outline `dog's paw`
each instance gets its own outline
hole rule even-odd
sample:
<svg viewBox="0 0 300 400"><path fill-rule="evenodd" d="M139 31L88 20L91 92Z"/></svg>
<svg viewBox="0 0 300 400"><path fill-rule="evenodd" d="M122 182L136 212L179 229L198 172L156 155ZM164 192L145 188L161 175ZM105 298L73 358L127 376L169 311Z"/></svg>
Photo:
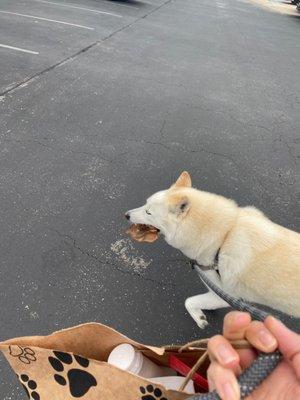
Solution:
<svg viewBox="0 0 300 400"><path fill-rule="evenodd" d="M200 329L204 329L207 325L208 327L208 322L205 315L203 314L198 315L195 319L194 317L194 319L196 323Z"/></svg>

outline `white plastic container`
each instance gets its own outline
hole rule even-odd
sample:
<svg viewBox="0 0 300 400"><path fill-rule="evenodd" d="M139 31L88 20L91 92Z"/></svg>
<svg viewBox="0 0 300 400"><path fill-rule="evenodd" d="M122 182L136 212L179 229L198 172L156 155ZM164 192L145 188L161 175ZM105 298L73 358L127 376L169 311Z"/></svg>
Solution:
<svg viewBox="0 0 300 400"><path fill-rule="evenodd" d="M134 347L132 345L124 343L124 344L119 345L113 349L108 358L108 363L113 365L123 370L127 371L144 378L160 377L176 375L175 371L169 368L159 366L150 360Z"/></svg>
<svg viewBox="0 0 300 400"><path fill-rule="evenodd" d="M185 377L177 376L165 376L163 377L155 377L151 378L151 381L155 383L163 385L167 390L179 390L185 379ZM192 380L189 380L183 391L186 393L190 394L194 394L195 392L194 384Z"/></svg>

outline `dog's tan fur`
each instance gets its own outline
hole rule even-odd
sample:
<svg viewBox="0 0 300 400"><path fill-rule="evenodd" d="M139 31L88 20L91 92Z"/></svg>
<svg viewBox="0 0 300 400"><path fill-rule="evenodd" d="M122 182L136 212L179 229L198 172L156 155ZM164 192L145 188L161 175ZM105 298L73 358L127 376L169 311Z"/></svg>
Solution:
<svg viewBox="0 0 300 400"><path fill-rule="evenodd" d="M253 207L240 207L233 201L218 195L197 190L191 187L191 178L187 172L183 172L175 183L168 189L151 196L144 207L129 211L131 222L149 224L153 225L161 230L169 244L179 249L186 255L203 265L212 265L216 253L220 247L219 264L220 277L214 272L209 272L211 278L225 290L235 296L240 296L248 300L267 305L300 318L300 234L283 227L272 222L261 212ZM203 327L206 323L201 308L210 309L226 306L226 302L218 301L212 293L187 299L186 307L199 326ZM146 214L145 209L152 214Z"/></svg>

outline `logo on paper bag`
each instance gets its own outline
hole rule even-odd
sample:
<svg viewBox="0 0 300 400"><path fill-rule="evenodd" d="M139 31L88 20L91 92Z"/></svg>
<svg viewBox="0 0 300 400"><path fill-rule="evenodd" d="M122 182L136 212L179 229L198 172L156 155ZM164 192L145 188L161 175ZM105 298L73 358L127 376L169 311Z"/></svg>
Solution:
<svg viewBox="0 0 300 400"><path fill-rule="evenodd" d="M24 348L18 345L10 345L9 348L9 353L12 357L17 358L23 363L26 364L31 364L29 363L34 362L37 360L35 354L34 350L28 347L24 347Z"/></svg>
<svg viewBox="0 0 300 400"><path fill-rule="evenodd" d="M34 380L30 379L28 375L24 374L21 375L17 375L25 391L29 398L29 399L36 400L40 400L40 396L37 391L37 384Z"/></svg>
<svg viewBox="0 0 300 400"><path fill-rule="evenodd" d="M159 388L155 388L151 385L149 385L145 387L140 387L140 390L143 395L141 398L143 400L168 400L164 397L162 397L162 392Z"/></svg>
<svg viewBox="0 0 300 400"><path fill-rule="evenodd" d="M64 386L68 384L71 395L75 398L79 398L84 396L90 389L92 387L97 386L97 381L93 375L86 371L89 365L89 360L85 358L76 355L72 356L71 354L62 352L54 351L55 357L49 357L48 360L54 370L59 373L54 374L54 378L57 384ZM75 366L78 367L77 363L81 368L71 368Z"/></svg>

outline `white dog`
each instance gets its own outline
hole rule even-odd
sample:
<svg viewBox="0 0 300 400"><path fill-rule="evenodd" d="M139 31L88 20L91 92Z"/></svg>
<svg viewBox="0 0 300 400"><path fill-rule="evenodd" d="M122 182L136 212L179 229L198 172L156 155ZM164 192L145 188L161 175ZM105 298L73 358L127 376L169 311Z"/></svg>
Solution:
<svg viewBox="0 0 300 400"><path fill-rule="evenodd" d="M205 266L213 266L217 258L217 271L212 270L205 273L226 292L236 297L241 297L249 301L263 304L300 318L300 234L273 223L260 211L252 207L240 207L233 201L218 195L197 190L191 187L191 178L187 172L183 172L175 183L169 189L156 193L149 198L144 206L128 211L125 216L133 223L151 225L157 228L165 236L165 240L172 246L180 250L188 257ZM228 304L211 292L188 298L185 303L186 308L199 327L203 328L208 324L202 309L212 310L229 306Z"/></svg>

